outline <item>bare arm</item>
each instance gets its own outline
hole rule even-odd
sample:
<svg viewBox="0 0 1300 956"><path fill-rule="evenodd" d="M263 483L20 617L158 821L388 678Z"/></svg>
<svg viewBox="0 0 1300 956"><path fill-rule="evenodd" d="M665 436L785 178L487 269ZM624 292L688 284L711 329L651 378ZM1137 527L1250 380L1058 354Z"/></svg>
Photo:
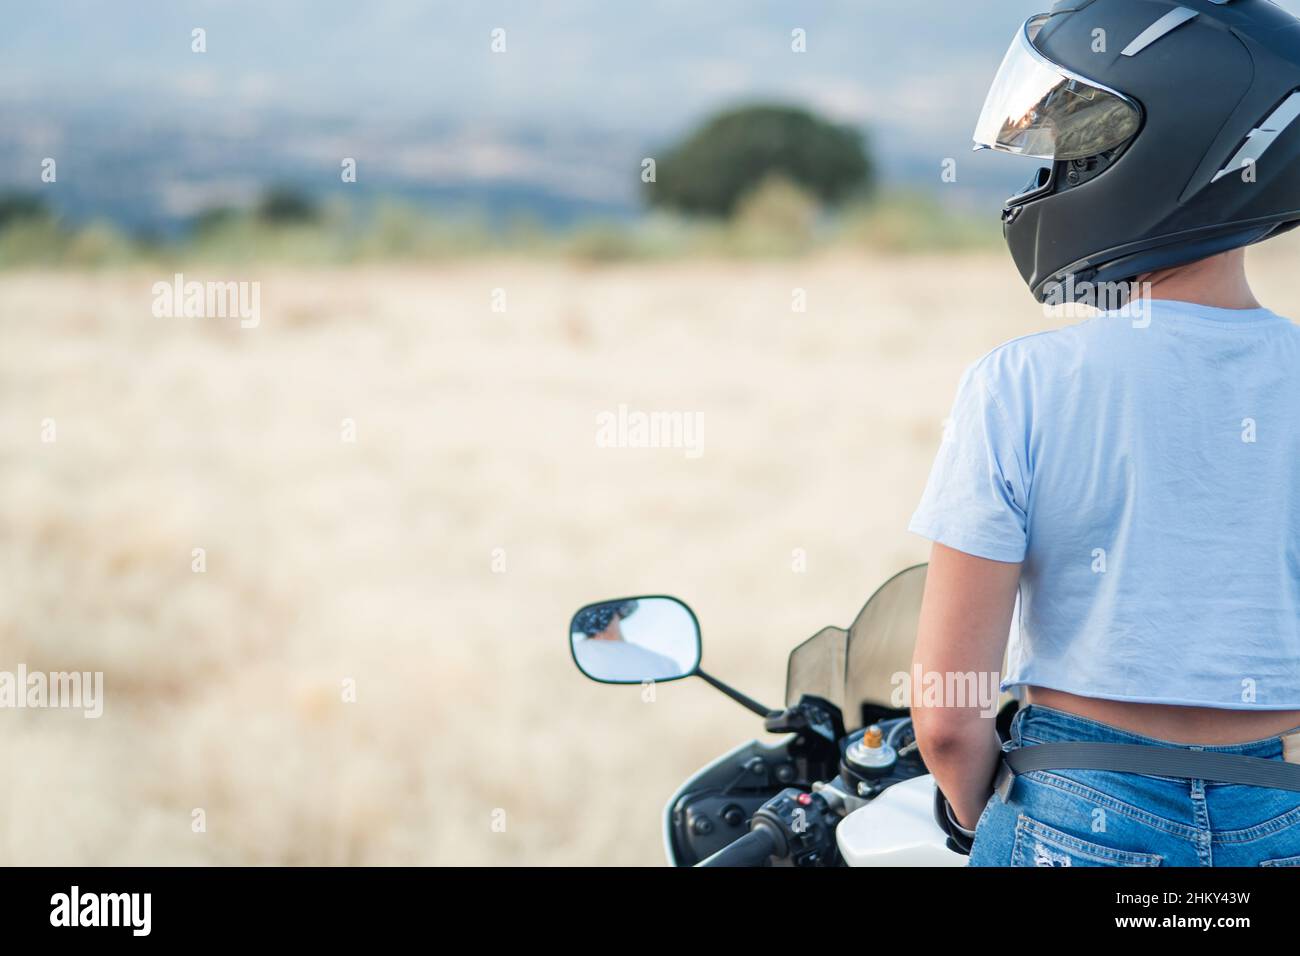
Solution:
<svg viewBox="0 0 1300 956"><path fill-rule="evenodd" d="M979 558L935 543L932 550L920 617L914 665L923 675L990 674L1001 670L1022 565ZM912 714L922 756L963 827L973 828L988 799L999 750L994 716L982 714L978 701L928 701L914 688Z"/></svg>

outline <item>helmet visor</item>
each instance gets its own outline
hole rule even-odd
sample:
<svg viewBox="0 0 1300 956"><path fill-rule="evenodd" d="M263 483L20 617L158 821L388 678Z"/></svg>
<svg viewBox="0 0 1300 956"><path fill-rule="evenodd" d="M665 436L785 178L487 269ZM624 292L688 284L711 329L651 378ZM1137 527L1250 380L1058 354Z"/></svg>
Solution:
<svg viewBox="0 0 1300 956"><path fill-rule="evenodd" d="M977 148L987 148L1047 160L1066 160L1090 157L1119 145L1135 134L1142 116L1136 103L1124 95L1071 72L1049 61L1034 45L1034 38L1050 14L1041 14L1026 21L1009 47L986 99L973 137Z"/></svg>

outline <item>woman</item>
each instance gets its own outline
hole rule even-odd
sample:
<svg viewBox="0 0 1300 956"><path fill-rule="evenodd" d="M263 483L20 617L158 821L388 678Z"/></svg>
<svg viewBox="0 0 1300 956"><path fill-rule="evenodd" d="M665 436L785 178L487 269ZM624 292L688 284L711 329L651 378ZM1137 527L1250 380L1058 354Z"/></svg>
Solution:
<svg viewBox="0 0 1300 956"><path fill-rule="evenodd" d="M1017 35L990 92L976 134L977 145L1050 161L1003 211L1006 239L1022 275L1039 301L1099 301L1118 288L1139 293L1121 309L1002 345L971 366L963 378L928 486L909 527L934 542L916 650L916 666L929 675L1006 670L1001 685L1021 700L1008 749L1064 742L1142 745L1189 766L1205 766L1204 751L1300 764L1300 329L1258 304L1246 280L1243 248L1300 222L1300 122L1300 24L1267 0L1181 0L1153 21L1150 4L1073 0L1029 21ZM1300 792L1178 772L1158 775L1064 767L1022 773L992 793L1002 748L992 720L974 701L949 700L913 708L920 748L945 798L954 836L974 837L971 865L1300 865Z"/></svg>

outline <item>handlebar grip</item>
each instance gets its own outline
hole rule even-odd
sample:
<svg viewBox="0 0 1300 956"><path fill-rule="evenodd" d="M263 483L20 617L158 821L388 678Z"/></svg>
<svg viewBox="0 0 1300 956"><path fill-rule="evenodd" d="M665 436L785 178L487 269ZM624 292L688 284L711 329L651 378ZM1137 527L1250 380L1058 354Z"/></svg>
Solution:
<svg viewBox="0 0 1300 956"><path fill-rule="evenodd" d="M775 839L766 827L756 827L738 839L697 864L698 867L759 867L765 865L777 849Z"/></svg>

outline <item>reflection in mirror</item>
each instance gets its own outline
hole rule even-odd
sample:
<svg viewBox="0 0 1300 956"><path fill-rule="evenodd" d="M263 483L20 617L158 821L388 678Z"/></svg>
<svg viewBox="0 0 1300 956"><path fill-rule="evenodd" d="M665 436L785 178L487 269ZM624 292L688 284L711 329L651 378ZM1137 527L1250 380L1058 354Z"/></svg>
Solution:
<svg viewBox="0 0 1300 956"><path fill-rule="evenodd" d="M647 680L666 681L691 676L697 670L700 658L700 634L694 614L685 604L672 597L642 597L596 603L584 607L575 614L570 629L573 656L580 670L593 680L615 683L639 683Z"/></svg>

